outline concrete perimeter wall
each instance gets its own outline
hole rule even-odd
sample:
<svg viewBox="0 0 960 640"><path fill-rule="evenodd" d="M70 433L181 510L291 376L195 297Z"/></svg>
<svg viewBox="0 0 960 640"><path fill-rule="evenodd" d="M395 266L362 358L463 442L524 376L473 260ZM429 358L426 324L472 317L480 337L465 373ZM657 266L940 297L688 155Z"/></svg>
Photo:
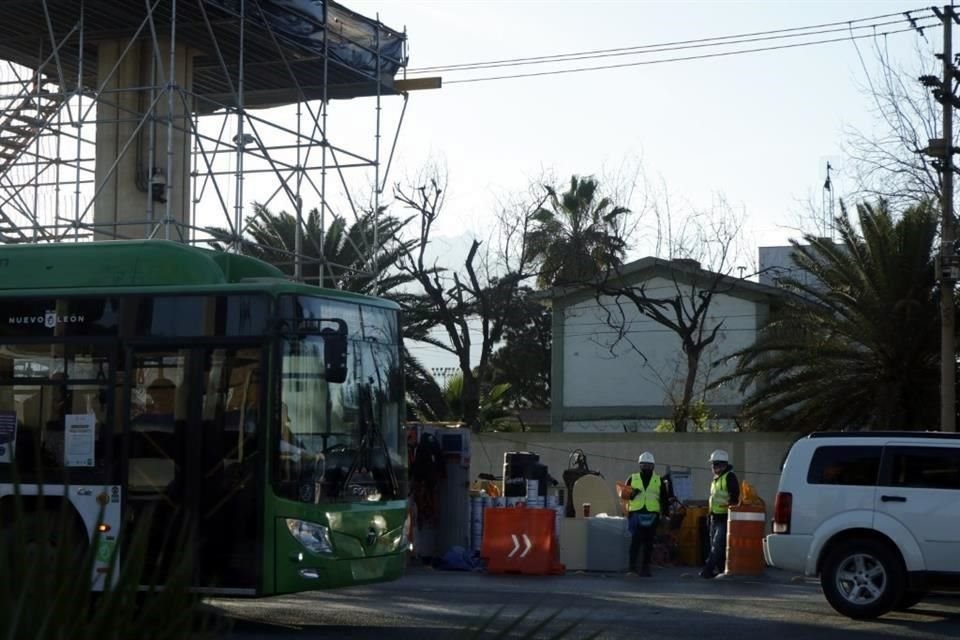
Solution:
<svg viewBox="0 0 960 640"><path fill-rule="evenodd" d="M751 483L766 503L770 514L779 481L781 465L791 445L801 435L786 433L632 433L612 434L554 433L485 433L472 435L470 479L475 479L479 473L502 474L504 452L512 451L529 451L539 455L541 463L548 465L550 474L562 484L562 472L567 469L570 453L581 448L586 455L591 470L599 471L611 485L638 470L637 457L644 451L651 451L657 460L657 473L664 474L668 464L674 472L690 471L693 500L707 500L712 475L708 461L710 453L718 448L727 450L738 477Z"/></svg>

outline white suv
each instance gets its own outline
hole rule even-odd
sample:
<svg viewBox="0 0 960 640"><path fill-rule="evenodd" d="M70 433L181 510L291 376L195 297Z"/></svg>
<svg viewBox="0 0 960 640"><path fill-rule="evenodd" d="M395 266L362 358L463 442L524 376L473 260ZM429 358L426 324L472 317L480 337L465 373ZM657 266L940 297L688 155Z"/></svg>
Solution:
<svg viewBox="0 0 960 640"><path fill-rule="evenodd" d="M764 540L764 552L769 565L820 577L824 595L836 611L853 618L871 618L918 603L931 587L960 587L960 434L925 432L854 432L848 433L817 433L795 442L784 463L774 510L773 533Z"/></svg>

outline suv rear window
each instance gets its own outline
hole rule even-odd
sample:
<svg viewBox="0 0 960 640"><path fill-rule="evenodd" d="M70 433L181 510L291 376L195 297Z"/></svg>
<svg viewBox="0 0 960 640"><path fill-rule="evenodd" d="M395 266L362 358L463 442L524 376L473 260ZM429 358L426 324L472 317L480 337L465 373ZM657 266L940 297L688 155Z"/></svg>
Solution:
<svg viewBox="0 0 960 640"><path fill-rule="evenodd" d="M940 447L918 447L896 446L889 449L890 465L889 486L960 490L960 448Z"/></svg>
<svg viewBox="0 0 960 640"><path fill-rule="evenodd" d="M816 449L812 458L807 478L808 484L870 486L874 486L877 482L883 448L879 446L823 446Z"/></svg>

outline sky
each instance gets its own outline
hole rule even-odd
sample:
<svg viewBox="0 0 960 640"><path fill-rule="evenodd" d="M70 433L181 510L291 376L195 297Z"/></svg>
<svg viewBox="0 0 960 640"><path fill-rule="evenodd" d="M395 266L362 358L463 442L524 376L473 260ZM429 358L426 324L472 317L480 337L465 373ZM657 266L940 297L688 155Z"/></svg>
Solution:
<svg viewBox="0 0 960 640"><path fill-rule="evenodd" d="M871 100L862 90L864 67L842 24L839 31L808 39L845 39L838 43L734 56L541 77L446 85L440 90L411 93L391 176L400 180L430 162L441 162L449 172L447 233L483 229L498 200L521 191L546 172L566 179L572 174L609 175L625 165L641 163L648 178L666 186L673 199L697 207L707 206L718 193L747 213L757 245L780 244L797 235L797 214L812 198L819 206L827 161L835 167L834 183L845 188L843 147L845 127L871 128ZM923 8L919 3L897 1L703 2L601 1L345 0L346 6L408 33L411 68L625 47L838 22ZM591 66L718 52L717 48L575 62L566 66ZM894 58L912 62L920 36L912 32L886 36ZM529 66L486 70L482 76L550 70L558 67ZM868 69L874 70L871 38L858 41ZM438 71L447 83L481 75ZM725 50L784 44L797 39L738 45ZM906 28L906 21L896 14L897 24L876 31ZM927 36L936 43L938 31L931 29Z"/></svg>
<svg viewBox="0 0 960 640"><path fill-rule="evenodd" d="M920 49L939 47L939 28L926 30L929 43L914 31L851 42L845 24L836 32L795 40L771 40L718 48L660 52L573 62L565 65L509 67L468 73L447 71L417 75L441 75L446 85L440 90L411 93L391 171L391 181L402 181L432 162L444 166L448 174L446 210L437 230L454 247L467 236L487 234L498 204L548 174L565 181L573 174L608 177L641 167L647 181L667 193L677 216L694 209L705 210L721 196L747 219L742 241L755 261L757 246L780 245L799 236L798 225L809 220L810 202L819 210L827 161L836 169L832 179L839 197L855 189L844 153L845 132L852 127L867 131L874 129L871 97L864 92L865 70L875 71L874 42L886 45L895 61L913 65ZM605 1L344 0L345 6L409 34L409 69L627 47L808 26L891 14L896 24L854 33L863 34L908 28L900 12L926 8L919 3L896 1L693 2ZM652 60L782 44L817 39L843 39L832 44L576 73L469 83L452 83L463 79ZM385 120L397 117L399 100L386 100ZM642 200L642 187L633 196Z"/></svg>
<svg viewBox="0 0 960 640"><path fill-rule="evenodd" d="M641 213L651 198L668 202L677 227L690 212L710 211L721 200L746 220L739 242L744 252L731 267L754 271L758 246L783 245L810 229L811 208L820 209L826 164L831 162L837 197L856 189L844 148L849 128L875 131L874 103L864 88L869 73L877 70L874 46L886 46L894 63L913 66L921 55L931 62L940 45L940 28L930 26L924 38L911 29L901 13L915 9L923 24L931 24L929 6L914 0L768 0L764 2L617 0L340 0L342 5L408 34L410 76L441 75L444 88L410 93L393 159L386 160L405 101L396 95L382 99L382 128L377 129L377 104L371 99L333 101L325 131L334 146L373 159L378 130L386 198L389 203L393 183L417 184L424 167L440 165L447 174L445 211L436 226L431 251L446 266L458 266L472 238L488 240L501 205L525 194L546 176L562 188L572 174L598 176L602 188L615 189L616 202ZM232 216L255 200L275 210L292 210L289 200L283 203L274 173L253 171L253 160L245 159L243 181L231 180L237 154L220 151L216 167L230 187L222 192L200 179L198 224L227 227L222 210ZM420 71L430 67L646 46L640 54L491 69ZM289 105L257 111L257 128L248 129L274 147L284 147L272 125L294 131L298 128L297 107ZM337 193L327 203L337 213L365 206L373 182L366 166L342 182L352 201ZM201 128L214 139L229 140L237 124L232 115L204 117ZM645 219L628 260L652 254L651 220ZM297 145L273 152L291 164L320 165L318 148L304 160ZM780 47L816 40L837 40L819 45L727 55L754 48ZM56 185L51 198L79 205L82 199ZM427 366L451 366L452 358L424 351ZM340 188L342 175L329 171L327 194ZM320 198L305 187L304 207L317 207ZM536 77L473 81L479 78L539 73ZM599 66L618 67L569 73L554 72ZM784 36L817 30L821 33L790 39ZM36 166L22 164L28 176L36 176ZM697 48L662 45L686 41ZM59 146L59 137L44 142Z"/></svg>

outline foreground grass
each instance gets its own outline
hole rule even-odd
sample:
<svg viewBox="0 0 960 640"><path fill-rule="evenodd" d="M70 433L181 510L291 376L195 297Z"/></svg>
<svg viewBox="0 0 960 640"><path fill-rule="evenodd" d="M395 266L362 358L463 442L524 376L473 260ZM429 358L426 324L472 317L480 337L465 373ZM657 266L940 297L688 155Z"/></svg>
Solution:
<svg viewBox="0 0 960 640"><path fill-rule="evenodd" d="M142 525L114 546L106 579L107 588L101 593L91 591L94 564L100 543L99 533L89 545L77 540L74 516L65 509L39 511L25 507L18 495L12 521L3 531L3 547L0 551L0 640L127 640L131 639L158 640L213 637L217 631L210 617L200 613L199 598L189 591L193 565L185 554L175 561L164 581L164 588L157 587L157 575L145 562L150 515L141 520ZM175 550L189 548L190 531L170 531L164 549ZM146 590L139 589L144 584L153 585Z"/></svg>

